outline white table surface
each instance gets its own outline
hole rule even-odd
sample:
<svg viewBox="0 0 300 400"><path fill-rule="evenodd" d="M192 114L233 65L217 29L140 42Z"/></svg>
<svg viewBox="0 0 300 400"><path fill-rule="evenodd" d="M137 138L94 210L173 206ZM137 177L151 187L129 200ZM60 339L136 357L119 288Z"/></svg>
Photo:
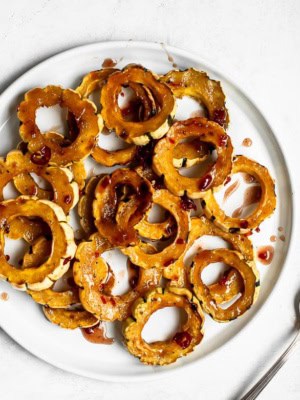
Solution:
<svg viewBox="0 0 300 400"><path fill-rule="evenodd" d="M213 63L233 78L256 101L275 131L287 157L294 182L294 192L300 193L299 141L300 105L298 92L300 84L300 0L294 0L122 0L9 0L0 2L0 92L31 66L56 53L75 46L97 41L129 39L164 42L196 53ZM300 288L300 245L295 245L289 258L288 267L292 272L284 273L278 285L278 289L249 327L222 351L222 357L218 351L206 359L207 375L199 376L196 366L167 378L153 382L129 384L115 384L96 381L61 371L39 360L21 348L0 329L0 398L4 400L11 399L56 399L142 399L203 399L208 400L239 399L243 391L256 380L280 353L290 339L295 317L294 300ZM261 395L261 399L278 399L293 400L300 399L300 350L278 374ZM294 233L299 237L300 230L297 226Z"/></svg>

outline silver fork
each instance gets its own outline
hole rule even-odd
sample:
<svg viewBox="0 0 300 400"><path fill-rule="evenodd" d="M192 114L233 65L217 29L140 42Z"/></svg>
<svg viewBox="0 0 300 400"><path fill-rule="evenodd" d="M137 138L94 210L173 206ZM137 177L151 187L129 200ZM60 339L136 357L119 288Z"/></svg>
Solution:
<svg viewBox="0 0 300 400"><path fill-rule="evenodd" d="M290 357L293 352L297 346L300 342L300 303L298 304L299 312L297 318L297 332L293 340L289 346L285 351L269 370L265 374L255 385L255 386L242 397L241 400L253 400L257 398L257 397L271 380Z"/></svg>

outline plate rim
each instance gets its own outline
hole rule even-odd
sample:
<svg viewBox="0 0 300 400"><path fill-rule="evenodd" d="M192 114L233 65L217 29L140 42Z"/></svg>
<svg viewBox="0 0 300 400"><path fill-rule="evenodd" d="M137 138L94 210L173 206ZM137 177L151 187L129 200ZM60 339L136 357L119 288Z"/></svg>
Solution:
<svg viewBox="0 0 300 400"><path fill-rule="evenodd" d="M100 372L86 371L67 365L55 360L45 357L33 349L28 347L8 329L4 328L1 323L1 329L19 345L34 356L39 359L62 370L81 376L107 382L136 382L149 381L157 379L161 379L171 374L178 373L184 369L192 367L201 362L205 359L212 356L215 352L222 348L223 349L231 343L232 339L238 336L249 324L265 307L276 291L274 290L278 284L286 270L285 266L291 257L292 251L295 246L295 222L297 214L296 207L296 194L294 190L294 178L291 172L290 163L286 157L282 147L280 145L275 131L263 113L252 98L232 77L228 72L214 63L213 64L204 57L193 52L158 42L133 40L121 40L113 41L106 40L75 46L46 58L32 67L30 67L0 93L0 104L4 97L9 96L18 86L19 82L45 64L58 60L62 60L79 51L88 51L95 48L103 50L123 46L126 48L132 47L144 50L155 50L160 49L171 54L193 59L194 61L205 65L214 73L219 75L235 88L242 97L254 108L275 140L277 149L284 162L285 173L288 178L287 187L291 194L291 216L290 239L287 244L286 255L269 296L264 301L249 318L248 323L243 324L240 329L235 335L230 337L222 346L214 350L210 353L204 355L197 359L192 360L188 363L180 364L176 367L170 369L166 368L155 371L146 372L142 375L131 376L113 375L106 375Z"/></svg>

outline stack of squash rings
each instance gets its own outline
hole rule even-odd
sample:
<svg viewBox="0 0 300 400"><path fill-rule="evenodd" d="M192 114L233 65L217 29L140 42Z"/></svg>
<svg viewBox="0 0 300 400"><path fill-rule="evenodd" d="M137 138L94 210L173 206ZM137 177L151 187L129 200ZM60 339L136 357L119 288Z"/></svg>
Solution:
<svg viewBox="0 0 300 400"><path fill-rule="evenodd" d="M192 351L203 339L205 313L217 322L229 322L243 315L257 299L260 283L252 245L249 235L275 210L276 202L274 181L265 167L242 155L235 155L230 137L227 132L229 117L221 84L209 78L206 73L192 68L183 71L173 70L161 77L140 65L130 64L121 70L108 68L88 73L76 89L64 89L58 86L49 86L28 91L18 108L20 144L0 160L0 278L9 282L13 287L27 292L35 302L41 304L48 320L66 329L93 327L101 321L122 321L124 343L129 352L146 364L157 365L169 364ZM215 198L215 193L222 188L230 176L239 172L251 174L261 186L261 197L255 210L247 218L236 218L226 215ZM188 316L180 329L171 339L149 343L143 339L142 330L152 314L165 307L181 307ZM118 248L126 256L137 272L129 290L121 295L113 295L113 270L102 256L104 252ZM41 107L56 106L68 108L68 133L64 136L55 131L41 132L36 122L36 112ZM175 121L176 101L185 96L191 97L205 107L208 116ZM228 242L231 248L201 249L187 264L186 254L196 240L206 235L217 236ZM5 238L26 240L29 248L16 268L11 262L4 252ZM201 277L203 270L216 262L223 262L228 268L217 282L206 286ZM89 156L104 167L114 167L111 173L87 178L84 161ZM117 135L127 146L113 151L102 148L98 139L100 133ZM69 214L75 206L85 235L79 240L75 240ZM204 172L194 178L180 174L180 167L199 166L205 165ZM151 222L149 217L151 209L155 204L165 209L165 218L159 222ZM20 196L14 199L3 200L3 189L11 181ZM73 278L72 284L62 291L57 291L54 285L67 274ZM120 97L126 88L133 97L126 109L120 105ZM47 181L51 188L43 190L30 174L35 174ZM89 99L94 91L100 91L100 108ZM197 201L200 205L197 216L193 215ZM230 305L225 309L223 305L230 301Z"/></svg>

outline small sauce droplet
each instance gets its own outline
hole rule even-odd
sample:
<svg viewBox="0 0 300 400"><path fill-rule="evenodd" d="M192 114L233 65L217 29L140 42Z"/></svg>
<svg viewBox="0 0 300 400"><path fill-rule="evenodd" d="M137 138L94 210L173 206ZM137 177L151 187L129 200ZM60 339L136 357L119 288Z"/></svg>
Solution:
<svg viewBox="0 0 300 400"><path fill-rule="evenodd" d="M281 232L283 232L284 229L281 225L279 228L278 226L278 231Z"/></svg>
<svg viewBox="0 0 300 400"><path fill-rule="evenodd" d="M276 242L277 241L277 237L274 235L273 234L270 238L271 243L272 242Z"/></svg>
<svg viewBox="0 0 300 400"><path fill-rule="evenodd" d="M3 301L8 301L9 297L7 293L6 292L2 292L0 296L0 299Z"/></svg>
<svg viewBox="0 0 300 400"><path fill-rule="evenodd" d="M84 338L88 341L95 344L111 344L115 341L113 340L115 339L106 337L105 332L104 326L100 325L100 323L98 323L98 324L92 327L86 328L82 328L81 331Z"/></svg>
<svg viewBox="0 0 300 400"><path fill-rule="evenodd" d="M260 231L260 227L256 227L258 228L255 228L255 230L258 234Z"/></svg>
<svg viewBox="0 0 300 400"><path fill-rule="evenodd" d="M250 138L245 138L242 143L243 146L246 147L251 147L253 142L252 141Z"/></svg>
<svg viewBox="0 0 300 400"><path fill-rule="evenodd" d="M192 340L192 336L186 331L183 332L177 332L173 338L173 341L177 344L183 349L188 348Z"/></svg>
<svg viewBox="0 0 300 400"><path fill-rule="evenodd" d="M112 68L116 66L117 65L117 61L113 59L109 58L108 58L104 59L104 60L102 64L102 68Z"/></svg>
<svg viewBox="0 0 300 400"><path fill-rule="evenodd" d="M286 239L284 235L280 235L279 238L280 240L284 242Z"/></svg>
<svg viewBox="0 0 300 400"><path fill-rule="evenodd" d="M258 248L257 253L258 258L261 263L265 265L269 265L272 262L274 254L274 250L273 246L262 246Z"/></svg>

